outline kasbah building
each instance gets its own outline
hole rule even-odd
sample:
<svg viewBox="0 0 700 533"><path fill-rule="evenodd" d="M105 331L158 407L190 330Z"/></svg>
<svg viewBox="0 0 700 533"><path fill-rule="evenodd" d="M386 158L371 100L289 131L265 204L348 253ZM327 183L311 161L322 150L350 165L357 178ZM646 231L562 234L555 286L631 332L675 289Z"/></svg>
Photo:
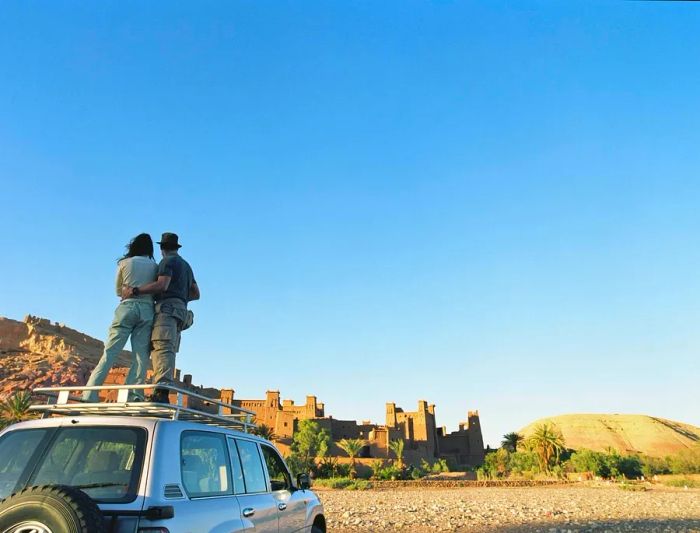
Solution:
<svg viewBox="0 0 700 533"><path fill-rule="evenodd" d="M439 459L446 459L450 465L461 467L472 467L482 465L484 458L484 447L478 411L469 411L466 421L459 424L459 429L450 433L436 424L435 405L419 400L416 411L408 412L392 403L386 403L386 420L384 425L373 424L369 421L339 420L325 414L325 405L317 401L316 396L307 396L304 405L297 405L292 399L281 400L280 391L267 391L265 399L236 399L234 389L204 388L192 385L192 375L186 374L180 382L180 371L176 370L176 381L178 386L254 412L256 425L264 424L273 430L277 447L286 455L290 450L294 434L301 420L312 420L329 433L331 440L328 455L343 458L348 456L336 443L343 439L362 439L366 444L359 455L361 459L386 459L395 458L388 445L391 440L401 439L405 441L404 462L417 465L424 459L431 463ZM127 369L112 368L104 384L123 384ZM189 399L185 397L185 408ZM191 406L202 409L201 405Z"/></svg>
<svg viewBox="0 0 700 533"><path fill-rule="evenodd" d="M432 463L438 459L446 459L451 465L466 466L479 466L484 460L484 448L478 411L469 411L467 421L460 423L458 430L448 434L445 427L437 427L434 405L420 399L417 411L407 412L393 403L386 403L386 421L384 425L373 424L369 421L339 420L325 414L325 406L314 396L307 396L304 405L296 405L293 400L280 400L280 391L267 391L265 399L248 400L234 398L234 389L221 389L221 401L255 412L256 424L264 424L273 429L279 447L286 452L291 444L299 420L313 420L330 435L332 443L328 455L342 457L347 455L336 443L343 439L360 439L367 442L360 454L360 458L374 458L385 459L394 457L389 448L389 440L404 439L404 461L410 464L419 464L422 458Z"/></svg>

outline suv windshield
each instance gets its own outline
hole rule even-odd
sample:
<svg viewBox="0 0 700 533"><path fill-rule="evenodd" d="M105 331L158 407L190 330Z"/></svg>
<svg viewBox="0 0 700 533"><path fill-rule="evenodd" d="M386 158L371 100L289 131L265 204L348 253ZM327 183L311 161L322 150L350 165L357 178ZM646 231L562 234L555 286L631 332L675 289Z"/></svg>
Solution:
<svg viewBox="0 0 700 533"><path fill-rule="evenodd" d="M95 500L102 502L126 502L134 500L142 468L146 436L145 430L131 427L101 427L71 427L48 430L40 430L42 434L48 431L55 432L48 446L35 465L29 464L32 473L26 485L68 485L82 489ZM3 487L20 479L21 472L30 462L28 457L16 466L5 458L9 455L18 457L32 456L31 451L25 451L32 443L35 449L42 437L31 437L38 430L18 430L6 434L0 442L0 472L2 464L9 473Z"/></svg>

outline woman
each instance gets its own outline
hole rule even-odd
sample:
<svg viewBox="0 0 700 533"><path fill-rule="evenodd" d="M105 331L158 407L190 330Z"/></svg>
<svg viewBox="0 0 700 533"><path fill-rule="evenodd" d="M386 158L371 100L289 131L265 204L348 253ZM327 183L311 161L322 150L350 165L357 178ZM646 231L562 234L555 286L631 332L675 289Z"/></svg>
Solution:
<svg viewBox="0 0 700 533"><path fill-rule="evenodd" d="M122 300L116 308L113 321L110 328L102 357L88 380L86 386L98 386L103 384L109 372L130 336L133 360L124 384L144 384L149 363L151 335L154 315L153 295L138 295ZM121 297L122 285L138 286L155 281L158 267L153 258L153 243L149 234L143 233L135 237L127 246L127 252L118 262L116 282L116 294ZM98 402L98 391L84 391L83 401ZM143 390L134 391L132 399L143 400Z"/></svg>

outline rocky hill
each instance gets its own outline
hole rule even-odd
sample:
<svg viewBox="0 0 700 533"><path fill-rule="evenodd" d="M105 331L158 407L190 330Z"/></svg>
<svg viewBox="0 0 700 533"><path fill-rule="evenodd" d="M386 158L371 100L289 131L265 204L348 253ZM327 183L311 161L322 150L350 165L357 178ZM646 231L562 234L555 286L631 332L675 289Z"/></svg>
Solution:
<svg viewBox="0 0 700 533"><path fill-rule="evenodd" d="M0 399L17 391L40 386L84 384L101 356L103 349L102 342L58 323L52 324L49 320L28 315L22 322L0 317ZM117 366L128 366L131 356L130 352L123 351L117 362Z"/></svg>
<svg viewBox="0 0 700 533"><path fill-rule="evenodd" d="M104 347L103 342L59 323L52 323L47 319L28 315L21 321L0 317L0 400L19 391L48 386L57 386L84 385L101 357ZM131 360L131 351L122 351L108 377L105 384L123 383ZM175 373L175 383L182 388L186 388L212 398L220 398L219 389L192 385L192 375L185 375L180 382L180 369ZM150 370L146 378L150 378Z"/></svg>
<svg viewBox="0 0 700 533"><path fill-rule="evenodd" d="M700 444L700 428L692 425L644 415L602 414L569 414L540 419L520 430L520 434L527 436L533 432L535 427L545 422L551 422L557 425L562 432L567 448L574 449L586 448L596 451L604 451L611 447L623 453L639 453L656 457L664 457Z"/></svg>

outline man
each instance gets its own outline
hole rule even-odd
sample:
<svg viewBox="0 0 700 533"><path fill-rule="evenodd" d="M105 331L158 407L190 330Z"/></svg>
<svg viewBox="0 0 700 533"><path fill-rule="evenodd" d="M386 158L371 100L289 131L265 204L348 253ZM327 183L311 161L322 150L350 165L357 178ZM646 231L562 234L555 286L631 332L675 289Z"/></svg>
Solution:
<svg viewBox="0 0 700 533"><path fill-rule="evenodd" d="M123 292L123 297L131 297L147 294L153 294L155 298L155 315L151 337L152 347L151 357L154 371L153 383L171 384L174 379L176 354L179 350L180 335L187 318L187 302L200 299L200 292L190 266L179 254L178 236L173 233L163 233L159 243L163 259L159 264L156 281L137 287L126 287ZM156 388L149 401L168 403L168 390Z"/></svg>

